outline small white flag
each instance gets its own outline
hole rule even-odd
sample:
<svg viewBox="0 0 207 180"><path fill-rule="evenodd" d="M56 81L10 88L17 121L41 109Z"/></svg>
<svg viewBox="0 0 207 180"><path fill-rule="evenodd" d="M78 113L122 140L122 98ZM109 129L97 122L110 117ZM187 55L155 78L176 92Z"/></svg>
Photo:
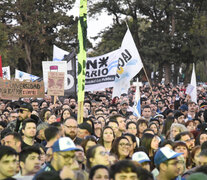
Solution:
<svg viewBox="0 0 207 180"><path fill-rule="evenodd" d="M187 94L191 96L191 101L195 102L197 105L197 87L196 89L197 86L196 81L195 66L193 62L193 68L192 72L191 81L187 88L186 93Z"/></svg>

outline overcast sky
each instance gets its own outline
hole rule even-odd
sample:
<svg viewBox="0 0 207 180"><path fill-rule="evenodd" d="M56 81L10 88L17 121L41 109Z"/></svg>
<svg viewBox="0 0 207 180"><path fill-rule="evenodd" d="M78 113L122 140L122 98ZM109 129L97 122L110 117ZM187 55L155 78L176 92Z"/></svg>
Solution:
<svg viewBox="0 0 207 180"><path fill-rule="evenodd" d="M94 46L98 41L95 42L90 38L96 36L99 32L108 26L109 26L113 23L112 16L109 16L105 13L101 14L103 15L97 17L97 19L88 18L87 20L88 26L87 33L88 33L87 35L89 39L90 39ZM74 7L70 12L69 14L76 16L79 16L79 8L80 0L76 0L75 6ZM100 42L100 39L99 40Z"/></svg>

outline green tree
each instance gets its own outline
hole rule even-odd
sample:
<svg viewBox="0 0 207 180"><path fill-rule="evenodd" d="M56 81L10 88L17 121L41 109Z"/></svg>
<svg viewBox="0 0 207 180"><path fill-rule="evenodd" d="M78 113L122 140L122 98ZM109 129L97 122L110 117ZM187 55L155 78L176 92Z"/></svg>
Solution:
<svg viewBox="0 0 207 180"><path fill-rule="evenodd" d="M55 44L69 51L73 47L77 47L77 39L76 41L77 33L77 17L75 20L73 16L68 16L67 12L71 10L75 1L76 0L17 0L10 0L8 1L4 0L1 2L0 17L0 22L4 24L8 33L9 39L8 45L11 52L13 52L11 55L11 59L18 59L18 63L16 62L20 69L32 74L40 75L41 71L41 61L45 60L52 60L52 45Z"/></svg>

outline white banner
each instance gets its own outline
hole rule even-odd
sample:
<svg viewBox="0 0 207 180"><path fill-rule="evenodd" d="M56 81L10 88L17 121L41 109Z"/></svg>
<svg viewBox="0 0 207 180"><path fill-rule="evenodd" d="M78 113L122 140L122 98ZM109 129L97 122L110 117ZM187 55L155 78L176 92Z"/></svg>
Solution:
<svg viewBox="0 0 207 180"><path fill-rule="evenodd" d="M65 73L64 80L64 89L68 88L67 87L67 62L65 61L42 61L43 74L43 78L45 87L45 91L47 91L48 83L48 72L63 72Z"/></svg>
<svg viewBox="0 0 207 180"><path fill-rule="evenodd" d="M2 67L3 78L10 80L11 79L10 72L10 66L6 66L8 67Z"/></svg>
<svg viewBox="0 0 207 180"><path fill-rule="evenodd" d="M38 79L39 79L39 77L25 72L15 69L15 79L17 79L21 81L25 80L29 80L34 81Z"/></svg>
<svg viewBox="0 0 207 180"><path fill-rule="evenodd" d="M64 56L69 54L70 53L54 45L53 46L53 61L62 61L64 58Z"/></svg>
<svg viewBox="0 0 207 180"><path fill-rule="evenodd" d="M119 53L119 50L116 50L109 53L105 54L104 55L90 58L87 58L86 67L85 87L85 91L91 91L102 90L109 87L113 87L114 82L117 68L118 62L117 54Z"/></svg>
<svg viewBox="0 0 207 180"><path fill-rule="evenodd" d="M118 96L119 98L121 94L124 93L128 93L128 89L130 86L130 81L135 75L139 73L143 66L140 56L135 44L132 36L129 29L128 29L126 33L122 42L121 50L119 56L118 60L118 64L117 71L114 83L113 96L113 97Z"/></svg>

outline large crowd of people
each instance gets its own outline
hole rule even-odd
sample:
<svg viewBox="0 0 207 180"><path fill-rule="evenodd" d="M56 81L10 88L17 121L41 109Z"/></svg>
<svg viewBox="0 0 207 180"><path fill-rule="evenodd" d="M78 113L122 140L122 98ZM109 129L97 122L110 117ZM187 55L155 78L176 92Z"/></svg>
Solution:
<svg viewBox="0 0 207 180"><path fill-rule="evenodd" d="M54 98L46 94L44 98L21 98L17 101L0 99L0 179L32 180L110 180L197 180L207 180L207 90L201 85L197 87L197 102L191 101L191 97L186 94L186 86L182 85L175 86L159 84L150 88L146 85L140 87L141 104L140 102L141 114L139 115L135 114L134 108L134 101L137 87L131 86L127 94L123 94L119 97L112 98L112 94L113 88L108 88L103 91L89 92L85 92L83 122L79 125L77 120L78 106L76 96L62 97L54 101Z"/></svg>

